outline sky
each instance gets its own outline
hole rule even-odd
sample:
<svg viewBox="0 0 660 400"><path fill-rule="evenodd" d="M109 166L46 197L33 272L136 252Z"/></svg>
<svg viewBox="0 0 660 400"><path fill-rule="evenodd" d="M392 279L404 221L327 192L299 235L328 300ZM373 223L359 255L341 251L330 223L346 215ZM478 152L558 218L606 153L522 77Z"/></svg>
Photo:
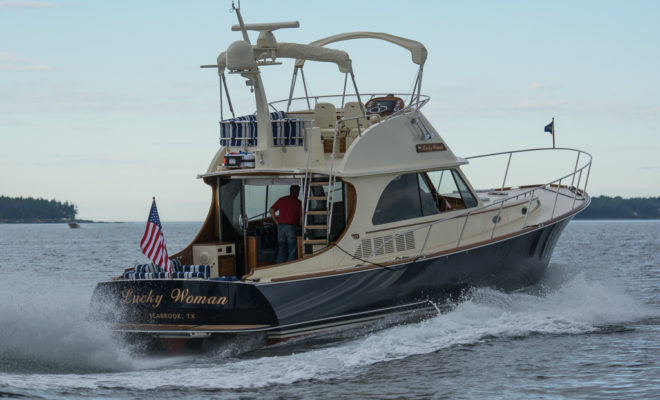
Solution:
<svg viewBox="0 0 660 400"><path fill-rule="evenodd" d="M218 148L220 111L217 72L198 66L215 63L217 55L242 36L229 28L237 21L229 0L160 1L76 1L0 0L0 195L45 198L76 203L80 218L101 221L141 221L147 218L152 197L156 197L162 221L203 221L211 199L210 188L195 176L205 171ZM385 1L283 1L242 1L240 8L246 23L300 20L300 28L275 31L277 41L305 43L338 33L357 31L385 32L421 41L430 53L425 65L422 92L432 99L422 110L455 154L463 157L500 151L552 146L552 137L542 129L554 116L557 146L581 149L594 156L587 189L591 196L660 197L660 1ZM362 40L330 45L350 53L360 92L409 92L417 70L406 51L387 43ZM337 94L342 92L343 77L334 66L307 64L305 74L313 94ZM293 64L287 59L282 66L264 67L263 82L270 101L287 98ZM252 98L241 79L228 78L237 115L253 113Z"/></svg>

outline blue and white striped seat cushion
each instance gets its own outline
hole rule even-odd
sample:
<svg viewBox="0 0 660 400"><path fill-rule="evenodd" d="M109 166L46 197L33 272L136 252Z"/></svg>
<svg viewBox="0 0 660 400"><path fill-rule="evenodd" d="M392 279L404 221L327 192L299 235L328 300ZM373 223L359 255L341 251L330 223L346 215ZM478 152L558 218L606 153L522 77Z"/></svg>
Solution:
<svg viewBox="0 0 660 400"><path fill-rule="evenodd" d="M127 280L155 279L170 279L169 273L165 272L139 272L129 271L124 273L123 278Z"/></svg>
<svg viewBox="0 0 660 400"><path fill-rule="evenodd" d="M173 272L172 274L172 278L184 279L195 278L201 278L203 279L208 278L208 275L202 272Z"/></svg>
<svg viewBox="0 0 660 400"><path fill-rule="evenodd" d="M135 264L133 268L133 271L137 273L150 273L159 272L161 271L160 267L153 263L150 263L146 264Z"/></svg>
<svg viewBox="0 0 660 400"><path fill-rule="evenodd" d="M220 144L223 146L257 146L257 118L255 114L224 120L220 122ZM303 145L303 136L304 122L296 119L286 118L286 114L284 111L270 112L274 142L275 145Z"/></svg>
<svg viewBox="0 0 660 400"><path fill-rule="evenodd" d="M163 271L156 265L152 263L148 264L136 264L131 269L127 270L123 273L123 279L131 280L142 279L166 279L170 278L170 273ZM180 259L172 259L172 272L171 277L180 279L191 278L201 278L205 279L209 277L211 269L210 265L181 265Z"/></svg>
<svg viewBox="0 0 660 400"><path fill-rule="evenodd" d="M274 143L276 145L302 145L303 143L304 122L300 120L296 119L284 118L286 119L277 120L272 122Z"/></svg>
<svg viewBox="0 0 660 400"><path fill-rule="evenodd" d="M210 265L183 265L179 271L173 272L172 277L175 278L202 278L207 279L210 275Z"/></svg>
<svg viewBox="0 0 660 400"><path fill-rule="evenodd" d="M146 264L136 264L131 268L123 272L123 279L151 279L145 276L153 276L150 274L158 273L162 272L158 266L152 263Z"/></svg>
<svg viewBox="0 0 660 400"><path fill-rule="evenodd" d="M181 269L181 261L178 259L170 259L171 264L172 268L172 272L180 271Z"/></svg>

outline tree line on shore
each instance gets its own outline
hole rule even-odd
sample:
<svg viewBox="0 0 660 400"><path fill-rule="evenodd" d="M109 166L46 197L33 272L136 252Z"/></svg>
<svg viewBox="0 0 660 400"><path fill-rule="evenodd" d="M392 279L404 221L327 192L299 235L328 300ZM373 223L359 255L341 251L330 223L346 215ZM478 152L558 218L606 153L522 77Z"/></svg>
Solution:
<svg viewBox="0 0 660 400"><path fill-rule="evenodd" d="M0 222L58 222L75 220L78 211L77 206L67 201L61 202L53 199L47 200L42 198L22 197L14 197L0 196Z"/></svg>
<svg viewBox="0 0 660 400"><path fill-rule="evenodd" d="M618 197L599 196L592 198L589 207L577 215L575 219L660 219L660 197L636 198L626 198Z"/></svg>

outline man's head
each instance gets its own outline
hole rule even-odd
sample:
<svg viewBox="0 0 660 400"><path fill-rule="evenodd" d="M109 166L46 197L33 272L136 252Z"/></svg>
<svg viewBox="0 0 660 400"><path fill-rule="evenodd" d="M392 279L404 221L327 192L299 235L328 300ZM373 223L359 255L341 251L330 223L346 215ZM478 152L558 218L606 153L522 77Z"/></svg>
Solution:
<svg viewBox="0 0 660 400"><path fill-rule="evenodd" d="M293 197L298 197L300 190L300 186L298 185L291 185L290 188L290 195L295 196Z"/></svg>

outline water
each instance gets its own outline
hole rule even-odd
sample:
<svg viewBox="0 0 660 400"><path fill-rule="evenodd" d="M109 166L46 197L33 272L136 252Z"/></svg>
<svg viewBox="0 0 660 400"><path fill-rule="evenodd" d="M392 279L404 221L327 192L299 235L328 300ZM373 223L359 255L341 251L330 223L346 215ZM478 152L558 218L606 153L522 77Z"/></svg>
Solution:
<svg viewBox="0 0 660 400"><path fill-rule="evenodd" d="M605 222L573 221L560 240L543 283L525 293L506 294L488 289L474 289L471 299L460 304L452 312L418 323L372 332L358 331L264 348L259 337L232 341L200 356L158 357L140 355L103 328L86 321L89 298L96 282L118 274L133 262L144 261L138 246L144 224L82 224L81 229L70 229L65 225L0 225L0 397L57 399L80 398L178 398L213 399L257 398L466 399L657 398L660 390L660 221L638 222ZM163 224L170 254L184 247L200 227L200 223Z"/></svg>

